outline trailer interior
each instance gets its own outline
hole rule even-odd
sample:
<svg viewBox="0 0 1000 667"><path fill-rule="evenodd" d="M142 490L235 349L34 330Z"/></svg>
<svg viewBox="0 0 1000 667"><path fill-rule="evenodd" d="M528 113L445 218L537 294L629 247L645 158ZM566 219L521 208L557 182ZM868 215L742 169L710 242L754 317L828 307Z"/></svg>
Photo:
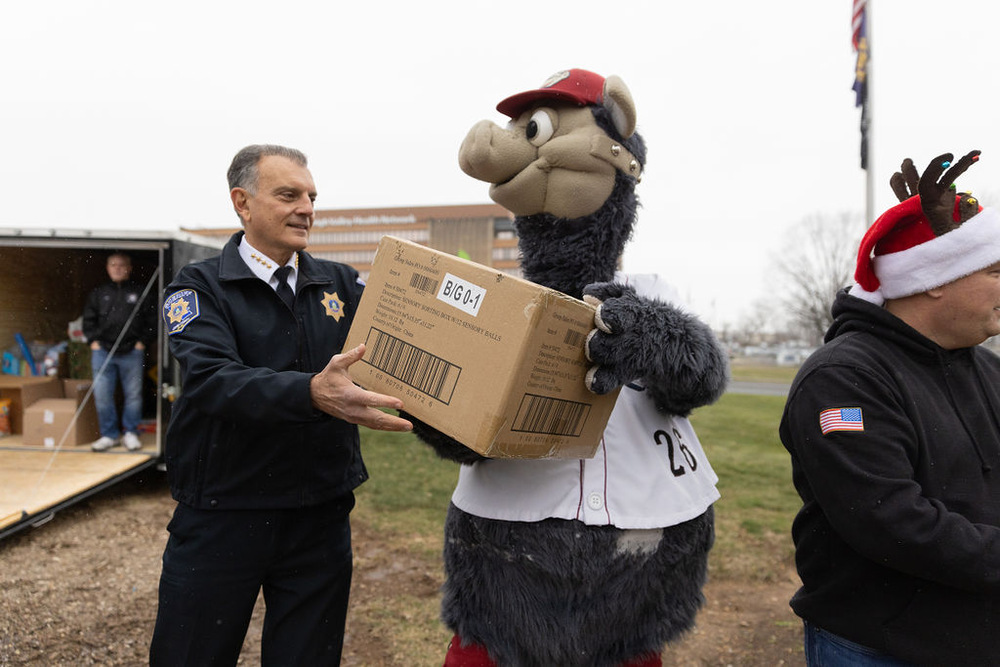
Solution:
<svg viewBox="0 0 1000 667"><path fill-rule="evenodd" d="M0 229L0 349L9 350L18 335L35 346L55 344L69 339L69 324L81 316L86 297L92 289L108 280L105 264L108 255L116 251L127 252L133 261L132 280L148 289L147 297L158 310L163 290L175 271L190 261L218 253L219 244L215 240L174 232L147 233L11 230ZM139 433L143 448L131 453L120 446L102 453L91 452L88 442L75 442L73 430L92 401L88 388L64 432L43 442L26 442L22 429L0 438L0 539L19 530L47 523L58 511L147 468L162 465L162 438L169 416L170 404L179 391L179 374L175 363L169 356L161 327L156 344L146 348L143 422ZM17 385L45 384L45 376L18 377L0 374L0 397L18 393ZM89 380L89 357L86 374L63 359L57 372L58 380Z"/></svg>

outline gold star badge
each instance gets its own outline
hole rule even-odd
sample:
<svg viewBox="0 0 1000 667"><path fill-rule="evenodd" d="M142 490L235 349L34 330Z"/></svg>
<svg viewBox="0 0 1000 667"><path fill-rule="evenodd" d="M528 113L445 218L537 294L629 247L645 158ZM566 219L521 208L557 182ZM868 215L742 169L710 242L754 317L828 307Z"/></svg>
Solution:
<svg viewBox="0 0 1000 667"><path fill-rule="evenodd" d="M333 318L338 322L344 316L344 304L339 298L337 293L335 292L331 294L324 292L322 300L322 303L326 311L326 315Z"/></svg>
<svg viewBox="0 0 1000 667"><path fill-rule="evenodd" d="M189 303L181 297L173 303L168 313L168 317L171 324L179 323L185 319L189 312Z"/></svg>

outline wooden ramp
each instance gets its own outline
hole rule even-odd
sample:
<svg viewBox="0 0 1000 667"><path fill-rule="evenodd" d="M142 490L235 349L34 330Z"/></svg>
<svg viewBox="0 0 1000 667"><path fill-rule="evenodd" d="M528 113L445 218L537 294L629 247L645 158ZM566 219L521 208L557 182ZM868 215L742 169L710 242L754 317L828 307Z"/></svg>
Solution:
<svg viewBox="0 0 1000 667"><path fill-rule="evenodd" d="M79 446L56 451L44 448L19 446L13 436L0 440L0 535L47 519L55 511L102 489L123 477L156 463L156 455L151 446L137 452L128 452L119 448L97 454Z"/></svg>

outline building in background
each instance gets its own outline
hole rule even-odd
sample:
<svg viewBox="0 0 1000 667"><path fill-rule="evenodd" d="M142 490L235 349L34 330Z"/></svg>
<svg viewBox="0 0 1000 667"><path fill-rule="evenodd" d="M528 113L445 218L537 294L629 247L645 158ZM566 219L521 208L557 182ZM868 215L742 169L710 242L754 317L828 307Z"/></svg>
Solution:
<svg viewBox="0 0 1000 667"><path fill-rule="evenodd" d="M312 256L352 265L366 280L379 241L383 235L392 235L454 255L459 255L514 276L521 276L516 237L511 213L497 204L428 206L386 208L316 210L308 251ZM227 239L239 227L205 229L183 228L188 233Z"/></svg>

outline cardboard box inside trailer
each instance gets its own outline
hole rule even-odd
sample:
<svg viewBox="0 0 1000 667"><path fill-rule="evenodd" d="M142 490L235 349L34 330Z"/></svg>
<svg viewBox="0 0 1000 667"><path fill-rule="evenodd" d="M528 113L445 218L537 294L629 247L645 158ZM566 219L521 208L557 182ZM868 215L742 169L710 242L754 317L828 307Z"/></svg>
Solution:
<svg viewBox="0 0 1000 667"><path fill-rule="evenodd" d="M95 410L86 410L86 406L81 406L77 398L48 398L37 401L26 409L24 415L24 445L39 445L51 449L57 447L72 447L89 444L100 436Z"/></svg>
<svg viewBox="0 0 1000 667"><path fill-rule="evenodd" d="M47 398L63 398L63 387L57 378L48 377L17 376L0 374L0 398L11 400L9 412L12 434L24 434L24 411L36 401Z"/></svg>

